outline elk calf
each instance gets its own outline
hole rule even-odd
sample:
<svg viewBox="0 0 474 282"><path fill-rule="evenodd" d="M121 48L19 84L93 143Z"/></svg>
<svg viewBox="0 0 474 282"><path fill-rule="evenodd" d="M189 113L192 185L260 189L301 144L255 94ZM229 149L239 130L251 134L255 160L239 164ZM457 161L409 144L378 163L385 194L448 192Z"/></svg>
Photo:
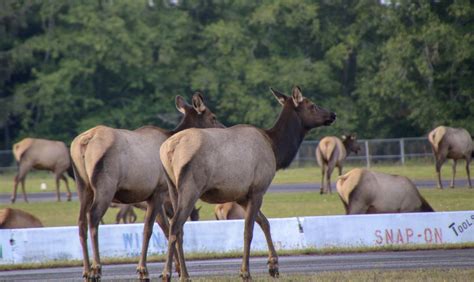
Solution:
<svg viewBox="0 0 474 282"><path fill-rule="evenodd" d="M342 169L344 161L351 152L358 153L361 149L354 134L348 136L342 135L342 142L338 137L332 136L324 137L319 143L316 149L316 158L318 163L321 168L321 173L322 177L321 182L320 194L327 193L327 192L332 193L331 185L330 183L331 175L335 167L338 167L339 173L339 177L342 173ZM326 177L326 184L325 180Z"/></svg>
<svg viewBox="0 0 474 282"><path fill-rule="evenodd" d="M434 211L424 198L421 195L413 182L406 177L375 172L365 169L356 168L351 170L339 178L336 183L337 191L344 205L347 214L395 213L416 212L430 212Z"/></svg>
<svg viewBox="0 0 474 282"><path fill-rule="evenodd" d="M472 138L466 130L462 128L453 128L444 126L440 126L429 132L428 139L432 147L436 162L436 169L438 184L438 188L442 189L443 188L441 180L441 168L446 159L453 159L452 174L452 179L450 187L454 189L454 184L457 160L462 159L466 159L466 169L469 186L469 188L472 188L470 176L470 168L469 166L474 153L474 146Z"/></svg>
<svg viewBox="0 0 474 282"><path fill-rule="evenodd" d="M245 217L245 209L241 206L235 202L228 202L221 204L217 204L215 207L214 212L216 220L227 220L240 219L244 219Z"/></svg>
<svg viewBox="0 0 474 282"><path fill-rule="evenodd" d="M61 179L65 182L67 191L67 200L71 201L71 194L66 176L64 174L66 171L73 179L73 174L71 166L71 162L69 152L64 142L42 139L30 138L26 138L13 145L13 153L18 163L18 172L14 179L14 186L11 201L13 203L15 202L16 198L18 183L21 183L21 187L25 202L28 202L25 190L25 181L27 173L33 168L41 170L46 170L51 171L55 174L57 201L60 201L60 195L59 191Z"/></svg>

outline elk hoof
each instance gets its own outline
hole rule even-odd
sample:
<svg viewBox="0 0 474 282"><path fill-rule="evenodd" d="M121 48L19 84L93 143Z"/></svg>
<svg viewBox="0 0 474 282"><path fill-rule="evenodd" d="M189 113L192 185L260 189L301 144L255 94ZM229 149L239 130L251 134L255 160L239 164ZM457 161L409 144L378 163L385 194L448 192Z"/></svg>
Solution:
<svg viewBox="0 0 474 282"><path fill-rule="evenodd" d="M141 281L150 281L147 268L144 266L138 266L136 271L138 274L138 279Z"/></svg>
<svg viewBox="0 0 474 282"><path fill-rule="evenodd" d="M170 282L171 280L171 275L169 273L163 272L160 276L161 280L163 281Z"/></svg>
<svg viewBox="0 0 474 282"><path fill-rule="evenodd" d="M101 265L97 264L98 265L92 266L90 275L89 276L89 281L100 281L101 277Z"/></svg>
<svg viewBox="0 0 474 282"><path fill-rule="evenodd" d="M242 277L242 281L252 281L252 279L250 273L247 271L243 272L245 271L241 271L240 274L241 279Z"/></svg>
<svg viewBox="0 0 474 282"><path fill-rule="evenodd" d="M269 272L270 276L277 278L279 277L279 272L278 259L276 258L270 258L268 261Z"/></svg>
<svg viewBox="0 0 474 282"><path fill-rule="evenodd" d="M11 203L14 204L16 200L15 198L11 198Z"/></svg>

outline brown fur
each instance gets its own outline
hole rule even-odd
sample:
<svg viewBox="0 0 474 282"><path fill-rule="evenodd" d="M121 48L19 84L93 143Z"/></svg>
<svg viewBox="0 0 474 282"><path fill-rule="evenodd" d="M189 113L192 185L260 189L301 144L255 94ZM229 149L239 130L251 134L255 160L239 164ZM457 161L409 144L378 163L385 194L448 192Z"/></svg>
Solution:
<svg viewBox="0 0 474 282"><path fill-rule="evenodd" d="M455 178L457 161L464 158L466 162L466 169L469 187L472 188L470 173L470 163L472 159L474 150L474 146L471 135L464 129L460 128L453 128L444 126L440 126L429 132L428 139L432 147L433 153L435 157L436 163L435 167L436 169L438 184L438 188L442 189L441 175L440 170L446 159L453 159L452 174L452 178L450 187L454 189L454 182Z"/></svg>
<svg viewBox="0 0 474 282"><path fill-rule="evenodd" d="M350 153L353 152L357 154L361 149L357 142L355 135L344 136L342 136L342 140L337 137L333 136L324 137L320 142L316 150L316 158L318 163L321 168L322 179L321 182L320 195L327 192L332 193L330 181L332 172L338 166L339 176L342 174L342 168L345 160Z"/></svg>
<svg viewBox="0 0 474 282"><path fill-rule="evenodd" d="M365 169L355 168L339 178L336 184L338 193L344 205L347 214L384 213L428 212L434 211L433 209L421 195L415 185L406 177L375 172Z"/></svg>
<svg viewBox="0 0 474 282"><path fill-rule="evenodd" d="M218 220L227 220L240 219L244 219L245 217L245 209L241 206L235 202L226 202L228 203L219 204L215 205L214 211L215 217Z"/></svg>
<svg viewBox="0 0 474 282"><path fill-rule="evenodd" d="M29 228L33 228L44 227L40 220L31 214L21 210L17 209L7 208L3 208L5 209L0 209L0 229L6 229Z"/></svg>
<svg viewBox="0 0 474 282"><path fill-rule="evenodd" d="M181 96L176 96L176 108L184 114L180 123L175 129L170 131L151 126L145 126L133 131L102 126L98 126L85 132L74 139L71 146L71 156L73 160L79 198L81 204L78 223L84 261L84 278L93 279L99 279L101 275L101 268L98 247L98 226L101 219L112 201L117 203L130 204L146 201L147 205L144 228L142 250L137 270L140 279L148 279L148 272L146 266L147 252L155 218L166 236L168 236L168 221L164 212L166 205L169 200L169 194L159 154L159 148L164 141L175 133L190 127L222 127L211 111L206 108L201 93L196 93L193 97L193 106L187 104ZM89 222L94 258L91 268L87 246L87 223Z"/></svg>
<svg viewBox="0 0 474 282"><path fill-rule="evenodd" d="M27 174L32 168L42 170L47 170L53 172L55 175L57 200L60 201L60 195L59 191L61 179L65 182L67 191L67 200L71 201L71 194L66 176L65 174L71 166L71 162L68 150L64 142L42 139L30 138L26 138L13 145L13 153L18 163L18 172L14 179L14 184L11 202L14 203L16 199L18 185L20 182L25 202L28 202L25 187L25 181Z"/></svg>
<svg viewBox="0 0 474 282"><path fill-rule="evenodd" d="M162 277L169 280L171 276L171 266L176 246L181 267L181 279L185 280L189 278L184 259L182 246L183 240L183 225L198 198L210 203L222 203L235 201L245 209L244 251L241 272L241 277L245 280L250 280L249 265L250 244L255 221L260 225L266 237L269 250L269 271L271 276L278 276L278 258L271 238L269 222L260 209L264 195L278 169L288 167L296 154L305 135L312 128L331 124L335 119L335 114L320 107L303 97L299 88L295 86L290 97L272 89L273 94L283 107L279 117L271 129L265 130L247 125L241 125L220 129L189 129L181 132L168 139L160 148L160 154L168 179L169 190L175 213L171 221L167 258Z"/></svg>

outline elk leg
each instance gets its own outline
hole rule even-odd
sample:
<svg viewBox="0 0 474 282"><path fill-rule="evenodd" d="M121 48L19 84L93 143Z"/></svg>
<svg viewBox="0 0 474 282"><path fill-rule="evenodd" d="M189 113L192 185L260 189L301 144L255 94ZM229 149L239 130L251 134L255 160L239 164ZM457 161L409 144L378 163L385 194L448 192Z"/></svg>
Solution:
<svg viewBox="0 0 474 282"><path fill-rule="evenodd" d="M100 189L96 188L95 190L101 192L96 193L93 200L89 213L89 223L90 235L92 242L92 247L94 258L93 263L91 269L91 273L90 278L99 280L101 276L101 267L99 251L98 236L98 232L99 224L103 216L107 210L112 200L116 190L113 188L117 186L100 185Z"/></svg>
<svg viewBox="0 0 474 282"><path fill-rule="evenodd" d="M338 172L340 177L342 174L342 165L338 165L337 168L338 166Z"/></svg>
<svg viewBox="0 0 474 282"><path fill-rule="evenodd" d="M174 214L170 223L170 229L168 243L168 252L165 265L165 268L162 274L162 279L170 282L172 261L175 249L176 248L178 258L181 269L180 276L181 281L189 279L189 276L185 262L183 247L183 226L187 219L190 215L199 196L199 195L192 191L200 191L195 186L194 181L184 181L181 178L181 187L182 194L176 195L176 188L168 181L169 185L170 195L174 210Z"/></svg>
<svg viewBox="0 0 474 282"><path fill-rule="evenodd" d="M324 164L322 164L321 167L321 181L320 194L324 194L324 186L325 170L326 168Z"/></svg>
<svg viewBox="0 0 474 282"><path fill-rule="evenodd" d="M241 278L245 281L250 281L252 280L249 269L250 247L253 236L253 231L254 225L256 218L261 206L262 202L263 195L252 195L247 204L246 209L245 221L244 236L244 246L243 259L240 274Z"/></svg>
<svg viewBox="0 0 474 282"><path fill-rule="evenodd" d="M143 241L140 259L137 268L137 272L140 280L149 280L149 275L146 264L148 247L149 245L149 241L152 235L154 222L157 215L160 211L162 214L162 205L161 198L158 193L155 193L153 197L147 203L147 207L144 224L143 237Z"/></svg>
<svg viewBox="0 0 474 282"><path fill-rule="evenodd" d="M330 163L329 163L327 168L326 181L327 189L329 192L329 194L332 194L331 183L331 175L333 171L334 167L335 166Z"/></svg>
<svg viewBox="0 0 474 282"><path fill-rule="evenodd" d="M71 193L68 183L67 177L63 174L61 174L60 177L65 183L67 191L67 201L71 201L72 194Z"/></svg>
<svg viewBox="0 0 474 282"><path fill-rule="evenodd" d="M19 163L18 172L14 179L14 187L11 199L11 203L14 203L16 200L18 184L21 183L22 187L22 192L26 203L27 201L28 203L25 190L24 185L25 179L30 167L28 164L23 163Z"/></svg>
<svg viewBox="0 0 474 282"><path fill-rule="evenodd" d="M59 179L60 181L60 177L57 173L55 177L56 191L57 197L57 201L60 202L60 183Z"/></svg>
<svg viewBox="0 0 474 282"><path fill-rule="evenodd" d="M269 274L273 277L279 277L278 257L271 237L270 226L270 225L267 219L260 209L257 215L256 220L256 221L260 226L262 230L264 233L267 243L269 251L268 265L269 269Z"/></svg>
<svg viewBox="0 0 474 282"><path fill-rule="evenodd" d="M164 211L163 207L161 207L162 211L157 214L156 221L160 227L164 234L167 240L169 240L169 229L170 231L169 225L169 221L167 217L166 218L166 214ZM180 274L181 272L179 262L177 257L175 254L174 258L175 266L175 271ZM177 251L176 249L176 253L177 255Z"/></svg>
<svg viewBox="0 0 474 282"><path fill-rule="evenodd" d="M452 179L451 183L450 188L454 188L455 176L456 172L456 168L457 160L453 159L452 172Z"/></svg>
<svg viewBox="0 0 474 282"><path fill-rule="evenodd" d="M441 156L436 160L436 170L438 181L438 187L439 189L443 189L443 186L441 180L441 172L440 174L441 168L446 158Z"/></svg>
<svg viewBox="0 0 474 282"><path fill-rule="evenodd" d="M472 159L468 158L466 160L466 171L468 180L469 188L472 188L470 173L470 164L471 160Z"/></svg>
<svg viewBox="0 0 474 282"><path fill-rule="evenodd" d="M22 193L24 197L24 200L27 204L28 202L28 201L25 189L25 179L24 177L21 181L21 185Z"/></svg>
<svg viewBox="0 0 474 282"><path fill-rule="evenodd" d="M90 264L87 243L87 233L88 229L87 222L87 214L89 210L93 200L93 195L90 190L86 190L82 181L78 179L77 184L77 189L79 197L80 203L80 208L78 220L78 224L79 236L82 249L83 253L83 278L88 279L90 270Z"/></svg>

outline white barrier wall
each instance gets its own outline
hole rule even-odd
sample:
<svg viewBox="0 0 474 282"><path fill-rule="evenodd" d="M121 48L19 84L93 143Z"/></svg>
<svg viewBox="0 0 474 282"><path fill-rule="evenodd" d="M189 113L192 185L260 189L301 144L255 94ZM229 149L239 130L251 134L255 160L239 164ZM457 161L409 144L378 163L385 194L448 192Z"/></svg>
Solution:
<svg viewBox="0 0 474 282"><path fill-rule="evenodd" d="M474 211L454 212L340 216L326 216L294 218L270 219L271 231L275 247L280 250L302 249L306 248L380 246L414 244L441 244L474 242ZM57 260L82 259L82 254L77 227L46 228L0 230L0 264L11 264ZM185 223L184 247L186 252L220 252L241 251L243 247L243 220L211 221L191 222ZM99 229L100 257L137 257L140 253L142 241L143 224L102 225ZM162 254L166 252L167 242L160 228L155 224L149 247L149 254ZM260 227L256 224L251 249L255 251L266 251L267 247L265 239Z"/></svg>

